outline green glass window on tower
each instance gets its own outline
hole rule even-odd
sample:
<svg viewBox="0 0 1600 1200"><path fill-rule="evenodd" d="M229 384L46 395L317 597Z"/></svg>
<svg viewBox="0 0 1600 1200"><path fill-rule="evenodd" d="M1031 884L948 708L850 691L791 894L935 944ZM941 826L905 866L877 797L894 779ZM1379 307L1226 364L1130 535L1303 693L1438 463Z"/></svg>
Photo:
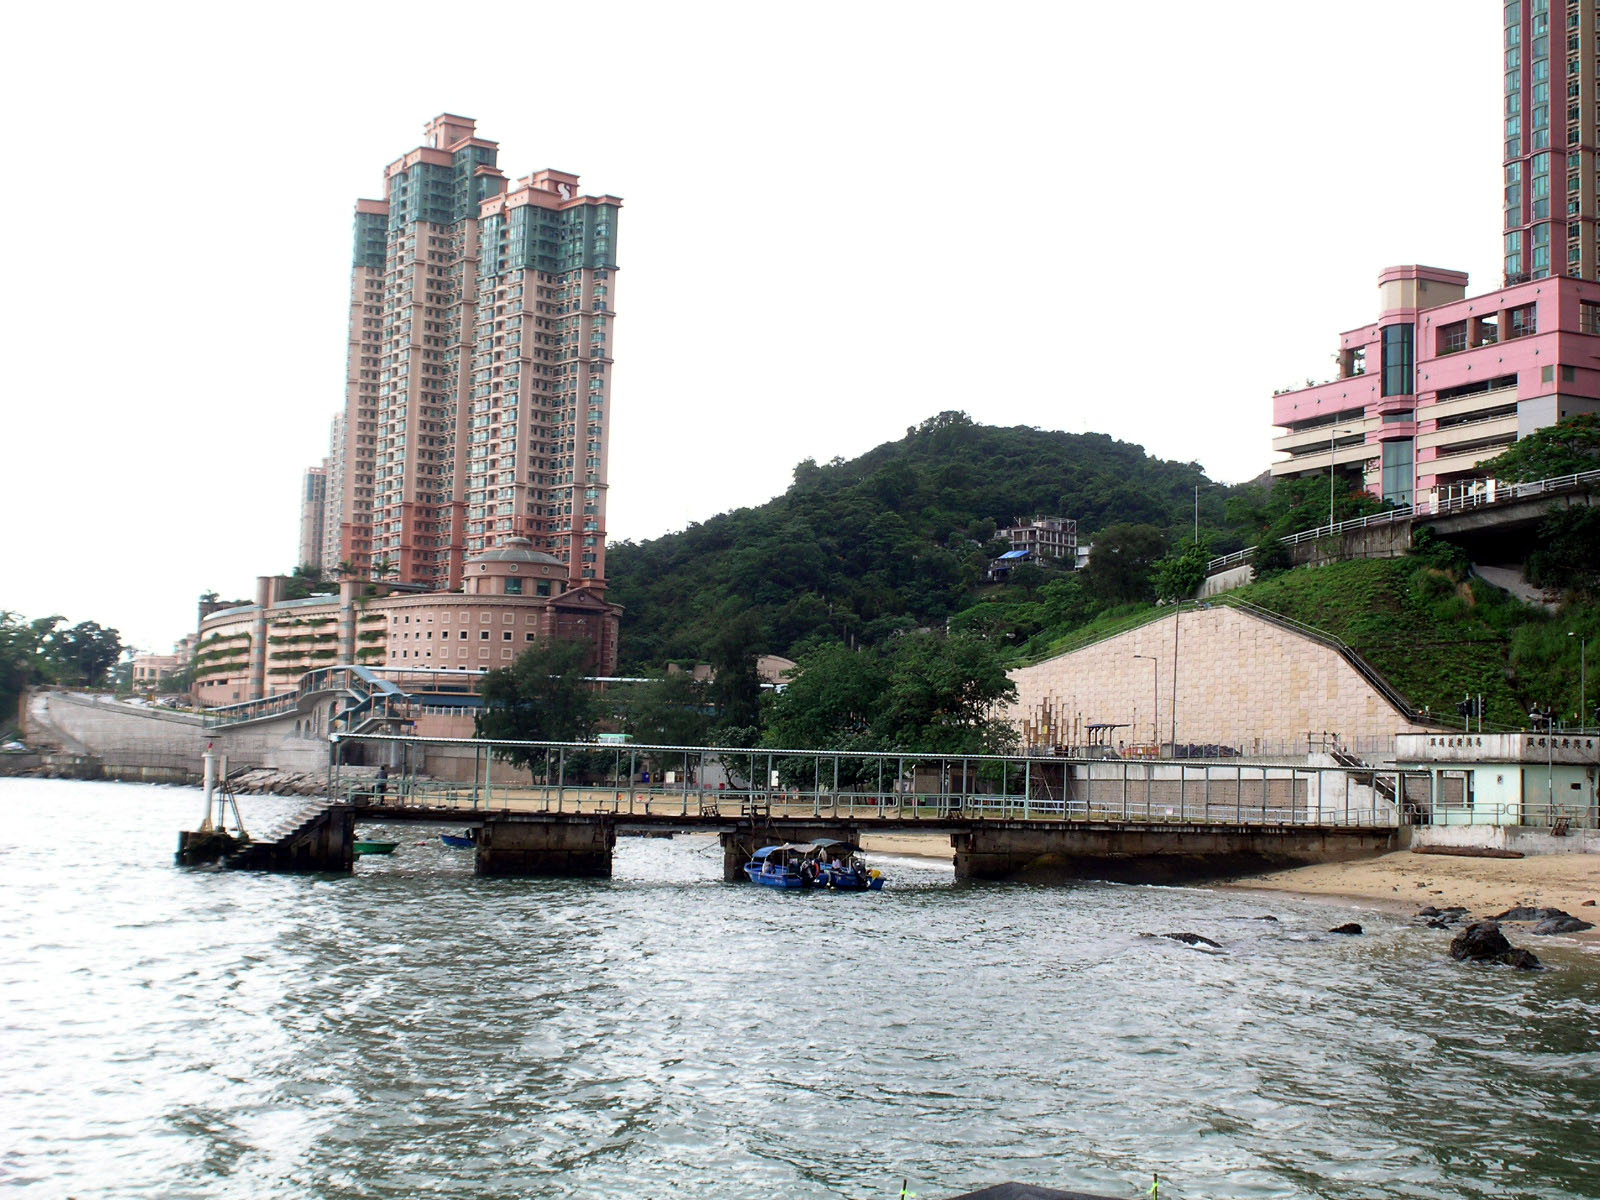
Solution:
<svg viewBox="0 0 1600 1200"><path fill-rule="evenodd" d="M1410 322L1384 326L1381 333L1383 365L1382 396L1413 394L1414 356L1414 327Z"/></svg>
<svg viewBox="0 0 1600 1200"><path fill-rule="evenodd" d="M1382 447L1382 494L1385 501L1400 505L1410 505L1413 499L1414 461L1414 440L1408 438L1383 442Z"/></svg>

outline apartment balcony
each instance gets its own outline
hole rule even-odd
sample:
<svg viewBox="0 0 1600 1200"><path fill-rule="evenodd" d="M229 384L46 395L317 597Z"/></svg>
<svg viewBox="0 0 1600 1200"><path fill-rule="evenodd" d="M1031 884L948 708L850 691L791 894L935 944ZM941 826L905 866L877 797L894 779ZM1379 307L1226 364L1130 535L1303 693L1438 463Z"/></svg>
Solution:
<svg viewBox="0 0 1600 1200"><path fill-rule="evenodd" d="M1499 452L1499 447L1487 451L1471 449L1491 440L1503 445L1515 440L1518 432L1518 415L1514 413L1479 421L1467 422L1419 435L1417 439L1418 448L1438 448L1444 455L1473 454L1489 457Z"/></svg>
<svg viewBox="0 0 1600 1200"><path fill-rule="evenodd" d="M1479 447L1454 453L1447 452L1431 460L1420 460L1415 464L1418 476L1445 476L1473 471L1481 463L1498 455L1514 438L1514 434L1500 444Z"/></svg>
<svg viewBox="0 0 1600 1200"><path fill-rule="evenodd" d="M1336 445L1330 461L1327 434L1325 430L1320 439L1304 443L1304 449L1289 459L1271 464L1271 474L1275 477L1289 477L1329 472L1331 463L1341 468L1364 468L1367 461L1382 453L1377 445L1362 441L1344 445ZM1289 439L1274 440L1274 450L1287 449L1279 443Z"/></svg>
<svg viewBox="0 0 1600 1200"><path fill-rule="evenodd" d="M1513 385L1419 406L1418 420L1435 420L1448 419L1516 403L1518 396L1518 387Z"/></svg>

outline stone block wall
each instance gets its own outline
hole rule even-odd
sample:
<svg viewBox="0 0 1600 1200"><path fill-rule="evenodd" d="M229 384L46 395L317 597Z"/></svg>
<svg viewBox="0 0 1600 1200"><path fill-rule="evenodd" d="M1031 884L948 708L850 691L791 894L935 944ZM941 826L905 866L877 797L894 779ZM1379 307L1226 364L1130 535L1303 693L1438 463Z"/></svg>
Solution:
<svg viewBox="0 0 1600 1200"><path fill-rule="evenodd" d="M1219 606L1185 611L1039 664L1010 672L1019 696L1005 715L1020 731L1024 747L1083 746L1090 742L1089 724L1117 724L1109 744L1220 744L1251 754L1280 753L1293 744L1305 745L1308 732L1315 738L1337 734L1340 745L1356 751L1386 743L1398 732L1424 732L1376 690L1333 648L1233 608Z"/></svg>

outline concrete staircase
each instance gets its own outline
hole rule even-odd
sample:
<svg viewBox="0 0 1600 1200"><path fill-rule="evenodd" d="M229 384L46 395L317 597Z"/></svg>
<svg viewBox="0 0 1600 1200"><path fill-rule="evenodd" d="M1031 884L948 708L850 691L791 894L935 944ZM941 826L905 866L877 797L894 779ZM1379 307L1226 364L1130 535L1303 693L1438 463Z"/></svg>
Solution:
<svg viewBox="0 0 1600 1200"><path fill-rule="evenodd" d="M224 859L224 865L233 869L276 871L351 871L354 858L354 811L350 806L325 799L320 799L304 806L289 816L262 831Z"/></svg>

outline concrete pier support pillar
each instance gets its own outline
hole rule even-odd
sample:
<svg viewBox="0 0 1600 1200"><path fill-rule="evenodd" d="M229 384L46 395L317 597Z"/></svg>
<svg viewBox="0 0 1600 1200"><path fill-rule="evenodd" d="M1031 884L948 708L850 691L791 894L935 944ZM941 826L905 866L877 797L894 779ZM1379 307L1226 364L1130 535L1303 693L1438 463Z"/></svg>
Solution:
<svg viewBox="0 0 1600 1200"><path fill-rule="evenodd" d="M547 814L520 814L485 820L478 835L475 868L478 875L609 878L612 873L612 853L616 838L614 823L591 816L574 820Z"/></svg>

